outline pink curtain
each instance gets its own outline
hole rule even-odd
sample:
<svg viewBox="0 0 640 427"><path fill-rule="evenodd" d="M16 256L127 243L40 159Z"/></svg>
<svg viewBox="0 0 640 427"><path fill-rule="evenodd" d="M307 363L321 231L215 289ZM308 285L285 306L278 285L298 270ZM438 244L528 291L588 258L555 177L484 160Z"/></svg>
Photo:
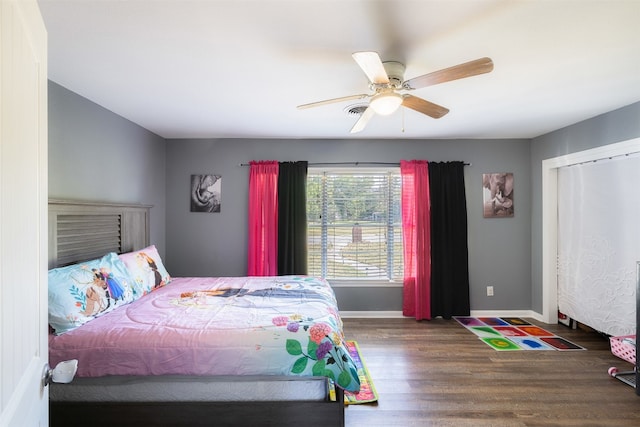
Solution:
<svg viewBox="0 0 640 427"><path fill-rule="evenodd" d="M279 165L277 161L250 161L249 197L249 230L248 253L248 276L266 276L277 275L278 245L278 179Z"/></svg>
<svg viewBox="0 0 640 427"><path fill-rule="evenodd" d="M416 160L408 161L402 160L400 164L402 181L402 222L404 265L403 296L403 314L410 317L414 317L418 320L431 318L431 288L430 223L430 204L428 162L423 160Z"/></svg>

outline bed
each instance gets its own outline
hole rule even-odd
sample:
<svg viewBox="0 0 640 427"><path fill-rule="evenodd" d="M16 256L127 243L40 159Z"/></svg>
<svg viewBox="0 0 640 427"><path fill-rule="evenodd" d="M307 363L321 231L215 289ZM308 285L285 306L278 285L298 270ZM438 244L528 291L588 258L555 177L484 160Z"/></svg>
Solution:
<svg viewBox="0 0 640 427"><path fill-rule="evenodd" d="M170 277L156 249L148 240L150 206L92 203L52 200L49 204L49 319L52 330L49 339L50 366L72 358L79 360L77 377L71 384L52 384L50 391L50 425L344 425L344 390L357 391L359 387L357 370L344 344L342 325L333 291L326 281L310 276L246 277Z"/></svg>

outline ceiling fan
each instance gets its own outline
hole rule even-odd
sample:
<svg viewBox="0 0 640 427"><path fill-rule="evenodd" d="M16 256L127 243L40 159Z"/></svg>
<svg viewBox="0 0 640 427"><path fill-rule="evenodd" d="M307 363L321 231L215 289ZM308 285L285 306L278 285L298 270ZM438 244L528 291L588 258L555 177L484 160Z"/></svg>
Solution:
<svg viewBox="0 0 640 427"><path fill-rule="evenodd" d="M415 96L400 92L408 91L490 72L494 69L492 59L485 57L406 80L404 80L405 65L394 61L382 62L377 52L369 51L352 53L353 58L364 72L369 80L369 88L374 92L369 94L364 93L331 99L300 105L296 108L302 109L351 100L370 98L369 104L353 127L350 132L354 133L362 131L371 118L376 114L385 115L393 114L401 105L436 119L445 115L450 111L444 107Z"/></svg>

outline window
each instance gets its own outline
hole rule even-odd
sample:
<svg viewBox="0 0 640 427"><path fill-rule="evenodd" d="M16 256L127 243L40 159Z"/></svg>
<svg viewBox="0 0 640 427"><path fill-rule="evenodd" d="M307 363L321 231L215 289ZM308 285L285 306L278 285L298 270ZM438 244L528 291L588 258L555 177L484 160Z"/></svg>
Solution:
<svg viewBox="0 0 640 427"><path fill-rule="evenodd" d="M401 213L400 209L401 187L401 180L399 168L384 170L325 170L317 168L309 168L307 180L308 262L309 274L331 279L361 279L390 280L401 279L403 275Z"/></svg>

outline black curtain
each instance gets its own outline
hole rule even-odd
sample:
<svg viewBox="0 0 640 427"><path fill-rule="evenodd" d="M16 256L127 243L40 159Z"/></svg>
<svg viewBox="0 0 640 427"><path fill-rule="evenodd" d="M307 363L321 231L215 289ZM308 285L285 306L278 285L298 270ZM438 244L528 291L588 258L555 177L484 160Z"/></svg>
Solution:
<svg viewBox="0 0 640 427"><path fill-rule="evenodd" d="M453 316L466 316L470 315L468 260L467 227L467 215L464 179L464 162L429 162L429 171L431 215L431 314L433 318L440 316L448 320Z"/></svg>
<svg viewBox="0 0 640 427"><path fill-rule="evenodd" d="M308 162L304 161L296 162L279 162L278 191L278 275L285 275L293 274L306 275L308 271L307 266L307 229L306 206L306 189Z"/></svg>

